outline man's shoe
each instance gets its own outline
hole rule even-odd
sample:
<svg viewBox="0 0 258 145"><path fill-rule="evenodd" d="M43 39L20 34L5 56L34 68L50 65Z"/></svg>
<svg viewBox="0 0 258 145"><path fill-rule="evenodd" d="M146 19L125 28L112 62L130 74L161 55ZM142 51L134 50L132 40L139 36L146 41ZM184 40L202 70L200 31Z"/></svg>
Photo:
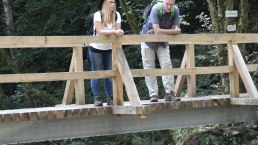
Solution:
<svg viewBox="0 0 258 145"><path fill-rule="evenodd" d="M156 95L154 95L150 97L150 102L158 102L158 96Z"/></svg>
<svg viewBox="0 0 258 145"><path fill-rule="evenodd" d="M94 100L94 106L103 106L103 104L100 97L95 97Z"/></svg>
<svg viewBox="0 0 258 145"><path fill-rule="evenodd" d="M113 97L107 97L107 105L109 105L113 106Z"/></svg>
<svg viewBox="0 0 258 145"><path fill-rule="evenodd" d="M174 92L172 90L170 93L166 93L165 97L164 98L165 101L179 101L182 99L180 97L176 97Z"/></svg>

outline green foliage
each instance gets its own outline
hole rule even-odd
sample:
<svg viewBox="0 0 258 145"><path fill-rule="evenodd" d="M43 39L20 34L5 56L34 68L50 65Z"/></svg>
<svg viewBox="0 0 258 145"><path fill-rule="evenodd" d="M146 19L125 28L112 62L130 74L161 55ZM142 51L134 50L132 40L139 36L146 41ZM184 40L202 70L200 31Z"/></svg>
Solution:
<svg viewBox="0 0 258 145"><path fill-rule="evenodd" d="M91 10L87 7L91 8L96 9L96 2L85 2L81 0L75 0L61 1L63 0L48 1L44 0L38 1L29 0L31 1L17 1L13 2L14 9L18 8L18 12L22 13L16 13L15 17L16 21L17 32L21 35L49 35L47 36L56 35L75 35L84 34L85 31L81 31L84 30L86 13L89 13Z"/></svg>
<svg viewBox="0 0 258 145"><path fill-rule="evenodd" d="M192 144L205 145L249 145L255 145L252 143L257 143L257 139L258 131L254 129L249 127L248 128L246 123L242 123L240 124L236 124L232 126L219 125L211 126L202 126L190 128L176 130L174 136L177 136L177 145L188 145Z"/></svg>
<svg viewBox="0 0 258 145"><path fill-rule="evenodd" d="M196 16L197 19L199 19L199 22L204 24L200 25L204 28L205 31L205 29L209 32L211 32L212 28L212 25L211 18L203 12L201 14Z"/></svg>

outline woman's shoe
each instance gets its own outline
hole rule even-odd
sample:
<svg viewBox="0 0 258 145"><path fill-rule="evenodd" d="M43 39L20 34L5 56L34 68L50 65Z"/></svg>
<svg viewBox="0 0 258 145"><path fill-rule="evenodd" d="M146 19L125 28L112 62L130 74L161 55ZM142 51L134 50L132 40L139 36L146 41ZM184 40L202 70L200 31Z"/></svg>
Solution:
<svg viewBox="0 0 258 145"><path fill-rule="evenodd" d="M94 106L103 106L103 102L102 102L100 97L95 97L94 100Z"/></svg>

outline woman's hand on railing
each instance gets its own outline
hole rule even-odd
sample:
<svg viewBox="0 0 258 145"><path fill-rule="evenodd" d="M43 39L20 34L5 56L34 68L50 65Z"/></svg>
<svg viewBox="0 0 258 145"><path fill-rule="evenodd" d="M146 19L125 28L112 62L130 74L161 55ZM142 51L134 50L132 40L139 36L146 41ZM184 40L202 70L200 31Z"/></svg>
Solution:
<svg viewBox="0 0 258 145"><path fill-rule="evenodd" d="M115 31L115 35L120 37L124 35L124 31L122 29L118 29Z"/></svg>

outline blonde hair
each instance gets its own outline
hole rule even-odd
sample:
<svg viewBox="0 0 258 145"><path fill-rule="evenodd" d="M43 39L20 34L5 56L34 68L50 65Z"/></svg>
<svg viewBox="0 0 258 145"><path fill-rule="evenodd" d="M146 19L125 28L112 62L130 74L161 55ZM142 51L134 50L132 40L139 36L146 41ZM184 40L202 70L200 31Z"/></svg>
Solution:
<svg viewBox="0 0 258 145"><path fill-rule="evenodd" d="M103 14L103 23L105 26L109 23L112 23L113 26L115 26L116 20L115 21L116 13L116 6L115 8L112 12L110 16L109 1L111 0L104 0L102 7L102 10L101 10Z"/></svg>

